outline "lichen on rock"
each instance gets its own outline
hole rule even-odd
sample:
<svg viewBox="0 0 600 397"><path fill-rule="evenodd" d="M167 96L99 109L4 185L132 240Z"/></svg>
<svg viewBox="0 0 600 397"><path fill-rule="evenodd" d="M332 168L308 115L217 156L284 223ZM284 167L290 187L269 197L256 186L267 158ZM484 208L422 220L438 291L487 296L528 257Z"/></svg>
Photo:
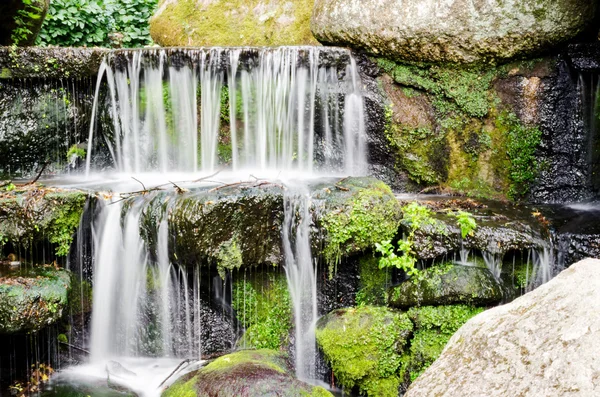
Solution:
<svg viewBox="0 0 600 397"><path fill-rule="evenodd" d="M163 0L150 22L150 33L154 41L164 46L262 46L285 45L313 45L318 43L311 33L309 23L314 0L279 0L267 2L255 0L245 1L236 0L226 1Z"/></svg>

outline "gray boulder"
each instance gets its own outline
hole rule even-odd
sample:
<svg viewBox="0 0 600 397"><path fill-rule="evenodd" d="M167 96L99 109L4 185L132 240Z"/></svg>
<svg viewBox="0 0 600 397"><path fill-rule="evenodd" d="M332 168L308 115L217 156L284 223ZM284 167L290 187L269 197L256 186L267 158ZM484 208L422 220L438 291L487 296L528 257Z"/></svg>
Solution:
<svg viewBox="0 0 600 397"><path fill-rule="evenodd" d="M414 382L407 393L406 397L427 396L545 396L595 396L600 394L600 260L587 259L573 265L548 283L508 304L485 311L468 321L451 339L439 359Z"/></svg>
<svg viewBox="0 0 600 397"><path fill-rule="evenodd" d="M488 1L454 0L444 1L432 0L316 0L311 21L311 29L316 38L323 43L349 46L364 49L373 54L393 58L412 61L469 63L484 60L500 60L536 53L572 38L584 29L593 19L596 7L595 2L587 0L492 0Z"/></svg>

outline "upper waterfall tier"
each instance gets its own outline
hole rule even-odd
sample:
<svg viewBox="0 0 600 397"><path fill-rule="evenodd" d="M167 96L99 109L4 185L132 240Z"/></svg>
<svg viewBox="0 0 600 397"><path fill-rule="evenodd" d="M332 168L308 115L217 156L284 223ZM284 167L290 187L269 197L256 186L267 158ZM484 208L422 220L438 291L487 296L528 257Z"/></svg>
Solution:
<svg viewBox="0 0 600 397"><path fill-rule="evenodd" d="M226 166L234 170L246 169L293 170L309 173L316 171L333 171L356 175L364 174L366 167L365 112L361 83L354 60L349 50L337 48L303 47L282 47L278 48L224 48L119 50L107 54L100 68L93 113L94 123L90 129L86 167L88 173L94 166L93 140L102 134L110 160L119 172L179 172L212 171ZM110 128L98 128L103 119Z"/></svg>

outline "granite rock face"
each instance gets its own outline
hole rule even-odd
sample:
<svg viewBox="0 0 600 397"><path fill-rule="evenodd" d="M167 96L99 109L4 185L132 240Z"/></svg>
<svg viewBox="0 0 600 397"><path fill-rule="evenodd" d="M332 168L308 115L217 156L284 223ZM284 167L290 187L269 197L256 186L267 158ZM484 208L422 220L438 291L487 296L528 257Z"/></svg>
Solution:
<svg viewBox="0 0 600 397"><path fill-rule="evenodd" d="M316 0L310 26L316 38L322 43L342 45L363 49L373 54L405 60L429 62L449 62L468 63L486 60L503 60L539 52L572 38L584 29L594 19L596 4L587 0L561 0L489 1L453 0L442 2L435 0Z"/></svg>
<svg viewBox="0 0 600 397"><path fill-rule="evenodd" d="M451 339L439 359L412 384L405 396L453 396L466 395L506 396L527 395L564 396L568 395L589 396L600 394L600 347L598 343L600 331L600 260L587 259L573 265L550 282L506 305L487 310L467 322Z"/></svg>

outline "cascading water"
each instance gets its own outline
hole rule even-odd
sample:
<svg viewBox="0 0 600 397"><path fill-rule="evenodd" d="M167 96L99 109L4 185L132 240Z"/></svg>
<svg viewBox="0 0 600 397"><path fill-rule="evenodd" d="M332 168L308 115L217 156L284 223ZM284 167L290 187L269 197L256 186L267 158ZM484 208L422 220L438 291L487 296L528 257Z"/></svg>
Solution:
<svg viewBox="0 0 600 397"><path fill-rule="evenodd" d="M228 164L233 171L251 169L284 171L293 170L310 173L314 170L345 172L356 176L366 172L366 148L364 107L357 67L349 51L341 49L321 49L317 47L284 47L274 48L168 50L118 51L111 53L102 64L98 88L105 74L109 105L106 110L112 122L113 136L104 136L116 170L131 173L154 171L212 172L222 163ZM92 149L97 125L92 125L88 144L87 173L91 170ZM101 113L98 95L95 100L94 113ZM327 61L334 53L336 62Z"/></svg>
<svg viewBox="0 0 600 397"><path fill-rule="evenodd" d="M295 324L295 359L296 373L299 379L310 381L315 379L316 350L315 327L318 318L317 305L316 276L315 264L312 256L310 242L310 230L311 216L309 210L310 203L307 193L301 191L296 194L292 192L287 194L284 198L284 222L282 234L282 240L285 258L285 268L290 294L292 299Z"/></svg>
<svg viewBox="0 0 600 397"><path fill-rule="evenodd" d="M101 65L93 111L94 125L90 128L85 175L93 177L96 156L92 149L104 147L115 171L131 176L141 173L156 183L157 174L185 173L187 180L196 180L189 174L200 173L207 174L227 168L235 175L257 172L286 172L281 179L290 179L290 172L311 176L320 172L359 175L367 171L364 104L357 67L348 50L311 47L285 47L281 48L128 50L111 52ZM200 358L200 278L197 269L190 273L170 262L168 208L159 222L150 243L140 228L151 198L143 195L137 198L101 204L94 225L94 305L91 330L91 362L104 362L116 358L146 356ZM307 189L295 181L292 189L285 193L282 238L285 269L294 309L296 370L299 379L314 380L316 358L315 325L317 318L316 277L310 244L310 205ZM119 185L113 185L112 191L130 191ZM170 196L166 195L161 202L165 207Z"/></svg>

